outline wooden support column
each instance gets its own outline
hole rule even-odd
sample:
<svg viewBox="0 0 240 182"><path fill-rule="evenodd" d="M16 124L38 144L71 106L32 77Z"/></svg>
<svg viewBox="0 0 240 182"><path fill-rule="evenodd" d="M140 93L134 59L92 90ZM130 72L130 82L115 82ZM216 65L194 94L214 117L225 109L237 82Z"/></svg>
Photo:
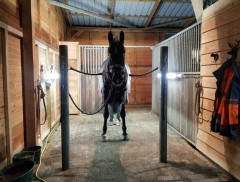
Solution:
<svg viewBox="0 0 240 182"><path fill-rule="evenodd" d="M23 38L22 46L23 62L23 90L24 120L25 142L25 146L27 146L36 145L37 141L37 130L36 120L35 97L35 80L36 82L34 71L34 39L35 33L33 16L34 12L33 13L34 7L34 0L32 0L24 1L26 0L22 1L22 16Z"/></svg>
<svg viewBox="0 0 240 182"><path fill-rule="evenodd" d="M13 155L12 154L12 128L10 120L11 116L9 109L9 71L7 62L8 58L8 33L7 29L4 29L0 31L1 33L1 39L2 51L3 69L3 75L4 93L5 117L6 123L5 121L6 137L6 147L7 159L7 163L8 165L11 164Z"/></svg>

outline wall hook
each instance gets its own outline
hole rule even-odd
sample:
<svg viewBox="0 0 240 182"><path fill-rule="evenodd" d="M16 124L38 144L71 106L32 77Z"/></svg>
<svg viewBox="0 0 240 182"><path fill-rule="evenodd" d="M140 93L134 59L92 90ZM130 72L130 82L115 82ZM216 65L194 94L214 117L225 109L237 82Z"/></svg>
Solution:
<svg viewBox="0 0 240 182"><path fill-rule="evenodd" d="M219 59L219 55L216 53L211 53L211 55L209 56L213 57L215 62Z"/></svg>

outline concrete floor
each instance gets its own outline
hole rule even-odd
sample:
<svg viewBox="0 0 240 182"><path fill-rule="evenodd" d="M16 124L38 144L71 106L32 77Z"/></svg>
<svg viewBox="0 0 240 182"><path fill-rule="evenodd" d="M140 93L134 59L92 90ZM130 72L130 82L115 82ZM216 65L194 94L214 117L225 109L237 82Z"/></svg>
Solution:
<svg viewBox="0 0 240 182"><path fill-rule="evenodd" d="M38 176L50 182L79 182L84 181L103 182L107 181L126 182L126 181L133 182L176 181L199 181L203 182L207 181L211 182L216 181L238 181L231 177L223 170L210 161L190 145L170 128L168 128L168 160L167 164L159 163L159 118L150 112L150 108L145 107L136 109L129 107L126 119L129 137L129 141L125 142L121 140L122 136L122 131L121 126L108 126L108 142L102 142L101 138L103 119L102 113L91 116L82 115L80 116L70 116L70 169L66 171L62 171L61 153L61 129L60 124L52 136L42 159L42 165L39 171Z"/></svg>

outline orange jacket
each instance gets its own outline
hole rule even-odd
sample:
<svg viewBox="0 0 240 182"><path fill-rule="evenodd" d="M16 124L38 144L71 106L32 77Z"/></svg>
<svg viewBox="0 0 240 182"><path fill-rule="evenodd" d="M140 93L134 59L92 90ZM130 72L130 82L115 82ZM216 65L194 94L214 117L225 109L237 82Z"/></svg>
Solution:
<svg viewBox="0 0 240 182"><path fill-rule="evenodd" d="M217 80L217 87L215 95L214 110L212 115L211 126L211 131L216 132L220 132L220 135L227 136L235 138L237 135L239 128L240 98L240 79L237 68L237 65L234 59L229 59L217 70L213 73Z"/></svg>

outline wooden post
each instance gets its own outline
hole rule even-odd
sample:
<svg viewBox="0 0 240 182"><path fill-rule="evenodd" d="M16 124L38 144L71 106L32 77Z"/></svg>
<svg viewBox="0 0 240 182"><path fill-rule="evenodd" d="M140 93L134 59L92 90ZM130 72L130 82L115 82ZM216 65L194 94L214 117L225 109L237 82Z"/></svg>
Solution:
<svg viewBox="0 0 240 182"><path fill-rule="evenodd" d="M0 28L1 36L1 45L3 45L2 50L2 57L3 63L2 61L3 67L3 77L4 93L5 117L6 123L5 121L6 127L5 125L6 131L6 147L7 159L7 163L8 165L12 163L12 156L13 158L12 151L12 126L10 120L11 122L11 116L9 108L9 97L10 99L9 92L9 70L7 60L8 62L8 31L5 29L1 30Z"/></svg>
<svg viewBox="0 0 240 182"><path fill-rule="evenodd" d="M161 61L160 59L161 65L161 96L160 105L161 103L160 112L160 124L159 128L160 132L160 141L159 139L160 145L160 162L166 163L167 161L167 80L166 76L168 68L168 48L167 46L163 46L162 48L161 46Z"/></svg>
<svg viewBox="0 0 240 182"><path fill-rule="evenodd" d="M68 170L69 168L69 142L70 144L69 137L69 95L68 76L68 47L65 45L61 45L59 46L60 56L60 80L61 86L60 84L61 92L61 124L62 148L62 170Z"/></svg>
<svg viewBox="0 0 240 182"><path fill-rule="evenodd" d="M34 12L33 13L34 7L34 0L24 1L26 0L22 1L22 17L23 37L22 46L23 61L22 59L23 65L23 90L24 120L25 142L25 146L29 146L36 145L37 141L37 130L36 120L35 97L35 84L34 84L36 80L35 78L34 59L34 40L35 32L33 16Z"/></svg>

